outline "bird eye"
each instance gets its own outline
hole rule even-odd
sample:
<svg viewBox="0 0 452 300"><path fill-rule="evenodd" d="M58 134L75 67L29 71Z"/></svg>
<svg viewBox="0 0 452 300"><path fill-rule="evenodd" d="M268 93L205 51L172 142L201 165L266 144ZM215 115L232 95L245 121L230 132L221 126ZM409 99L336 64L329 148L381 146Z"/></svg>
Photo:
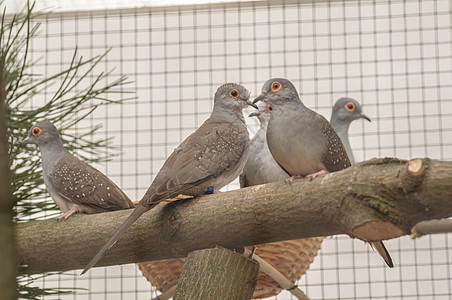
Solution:
<svg viewBox="0 0 452 300"><path fill-rule="evenodd" d="M275 81L276 82L273 82L271 86L271 90L274 92L276 92L280 90L282 86L279 82Z"/></svg>
<svg viewBox="0 0 452 300"><path fill-rule="evenodd" d="M38 127L34 127L32 130L32 134L35 136L39 136L42 132L42 129Z"/></svg>
<svg viewBox="0 0 452 300"><path fill-rule="evenodd" d="M231 97L236 98L240 95L239 94L238 90L234 89L230 91L229 94Z"/></svg>
<svg viewBox="0 0 452 300"><path fill-rule="evenodd" d="M267 110L270 114L272 112L272 108L270 104L268 104L267 106Z"/></svg>
<svg viewBox="0 0 452 300"><path fill-rule="evenodd" d="M349 102L345 105L345 109L350 112L354 112L355 111L355 107L354 103L350 102Z"/></svg>

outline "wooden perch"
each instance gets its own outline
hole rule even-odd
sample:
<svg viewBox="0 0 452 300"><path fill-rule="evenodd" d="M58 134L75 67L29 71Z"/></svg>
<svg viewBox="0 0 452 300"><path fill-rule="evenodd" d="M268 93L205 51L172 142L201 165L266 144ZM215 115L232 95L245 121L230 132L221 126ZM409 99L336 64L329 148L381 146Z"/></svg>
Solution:
<svg viewBox="0 0 452 300"><path fill-rule="evenodd" d="M447 219L445 220L436 220L424 221L419 223L415 226L412 229L412 233L411 237L414 238L418 238L428 234L448 233L452 233L452 219Z"/></svg>
<svg viewBox="0 0 452 300"><path fill-rule="evenodd" d="M117 243L106 254L97 266L104 266L181 257L186 257L189 252L200 249L212 248L218 245L231 249L240 249L245 246L301 238L345 234L367 241L374 241L394 238L408 234L414 225L424 220L452 217L452 162L425 159L405 160L386 158L366 161L344 170L311 180L304 179L296 180L292 185L282 182L274 183L160 205L142 216ZM27 266L22 272L31 274L49 271L60 271L83 268L131 212L129 210L91 215L77 215L64 222L49 220L16 224L19 263Z"/></svg>
<svg viewBox="0 0 452 300"><path fill-rule="evenodd" d="M189 254L182 270L173 299L175 300L222 299L241 299L246 300L251 299L252 295L257 283L259 267L258 263L235 252L222 248L196 250Z"/></svg>
<svg viewBox="0 0 452 300"><path fill-rule="evenodd" d="M303 300L310 300L310 298L308 297L296 286L285 276L270 264L260 257L254 253L254 250L252 251L247 248L244 248L243 256L255 260L259 265L259 270L267 274L284 289L287 290L298 299ZM165 300L169 299L173 297L176 289L176 285L175 285L165 292L154 298L151 300Z"/></svg>

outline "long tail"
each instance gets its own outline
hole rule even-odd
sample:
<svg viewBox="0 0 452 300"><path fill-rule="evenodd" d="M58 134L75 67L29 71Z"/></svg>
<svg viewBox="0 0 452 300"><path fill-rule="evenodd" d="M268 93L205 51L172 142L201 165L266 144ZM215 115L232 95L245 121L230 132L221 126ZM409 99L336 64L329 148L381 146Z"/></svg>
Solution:
<svg viewBox="0 0 452 300"><path fill-rule="evenodd" d="M98 252L91 260L86 266L81 275L85 274L88 270L94 266L103 256L118 240L123 233L143 214L147 211L153 208L157 203L152 206L138 205L125 221L107 242Z"/></svg>
<svg viewBox="0 0 452 300"><path fill-rule="evenodd" d="M389 253L383 243L383 242L379 241L381 242L371 242L369 243L370 245L375 251L379 253L389 267L392 268L394 267L391 257Z"/></svg>

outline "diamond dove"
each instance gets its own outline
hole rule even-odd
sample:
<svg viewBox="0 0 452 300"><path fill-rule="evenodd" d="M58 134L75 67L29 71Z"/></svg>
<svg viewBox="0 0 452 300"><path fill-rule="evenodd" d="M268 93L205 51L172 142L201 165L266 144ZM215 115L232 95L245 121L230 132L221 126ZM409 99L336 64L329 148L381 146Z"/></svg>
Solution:
<svg viewBox="0 0 452 300"><path fill-rule="evenodd" d="M264 103L259 103L259 110L254 112L249 115L251 117L257 117L260 123L260 128L250 142L250 152L248 160L240 177L240 186L245 187L273 182L282 181L290 176L279 166L272 156L267 145L266 134L268 124L270 117L270 112L267 108L268 105Z"/></svg>
<svg viewBox="0 0 452 300"><path fill-rule="evenodd" d="M353 121L361 118L371 122L370 118L362 112L362 107L360 103L356 100L351 98L344 97L337 100L333 108L331 117L330 122L336 132L340 138L344 146L350 161L353 166L355 161L352 149L350 143L348 134L349 126Z"/></svg>
<svg viewBox="0 0 452 300"><path fill-rule="evenodd" d="M67 151L62 142L57 129L50 121L42 121L31 127L28 137L20 145L32 143L37 145L40 149L42 162L43 177L46 188L52 198L63 213L57 220L67 219L75 213L88 213L88 214L132 208L134 205L124 192L119 188L107 177L99 171L76 157Z"/></svg>
<svg viewBox="0 0 452 300"><path fill-rule="evenodd" d="M316 177L322 174L339 171L351 166L347 153L339 137L331 125L324 117L305 106L300 99L297 90L289 80L282 78L269 79L263 86L261 93L253 102L263 101L270 106L271 114L267 130L267 143L270 151L276 162L291 176L291 180L298 177ZM371 246L378 251L389 267L394 267L391 259L382 242L371 242Z"/></svg>
<svg viewBox="0 0 452 300"><path fill-rule="evenodd" d="M213 110L209 118L193 133L182 142L173 152L165 162L136 208L132 213L88 264L82 273L83 274L96 264L104 254L141 215L154 207L161 201L181 194L199 196L211 190L218 190L232 181L241 173L248 157L250 141L242 110L249 105L256 107L249 99L250 93L243 85L232 83L228 83L219 87L215 93Z"/></svg>

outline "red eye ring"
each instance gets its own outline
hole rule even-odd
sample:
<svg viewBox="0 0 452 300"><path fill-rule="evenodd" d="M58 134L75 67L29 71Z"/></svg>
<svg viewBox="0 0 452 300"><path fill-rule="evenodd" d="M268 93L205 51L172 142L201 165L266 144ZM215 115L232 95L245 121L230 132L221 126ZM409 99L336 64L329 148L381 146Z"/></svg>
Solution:
<svg viewBox="0 0 452 300"><path fill-rule="evenodd" d="M344 106L346 110L350 112L354 112L355 110L355 104L353 102L349 102Z"/></svg>
<svg viewBox="0 0 452 300"><path fill-rule="evenodd" d="M229 93L230 96L234 98L237 98L240 94L238 90L236 89L232 89Z"/></svg>
<svg viewBox="0 0 452 300"><path fill-rule="evenodd" d="M42 133L42 129L38 127L34 127L32 130L33 137L34 136L38 136Z"/></svg>
<svg viewBox="0 0 452 300"><path fill-rule="evenodd" d="M272 92L277 92L282 88L282 84L281 84L277 81L276 81L271 84L271 88Z"/></svg>

